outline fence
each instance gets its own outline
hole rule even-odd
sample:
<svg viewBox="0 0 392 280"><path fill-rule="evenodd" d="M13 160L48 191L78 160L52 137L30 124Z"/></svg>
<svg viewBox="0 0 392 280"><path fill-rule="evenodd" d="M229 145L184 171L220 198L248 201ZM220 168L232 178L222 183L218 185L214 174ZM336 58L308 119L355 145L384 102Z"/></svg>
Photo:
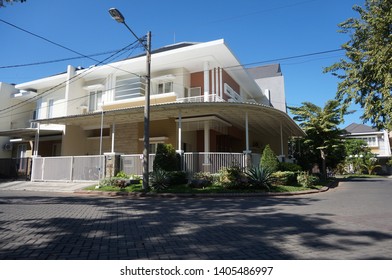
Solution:
<svg viewBox="0 0 392 280"><path fill-rule="evenodd" d="M235 165L245 169L246 165L246 158L244 154L240 153L207 153L201 152L199 153L184 153L181 159L182 170L189 173L204 172L216 173L223 168ZM142 155L138 154L133 155L121 155L121 170L127 174L142 175L142 170L143 166L142 159ZM153 172L153 163L155 155L151 154L149 160L149 170ZM256 155L255 162L259 160L259 156Z"/></svg>
<svg viewBox="0 0 392 280"><path fill-rule="evenodd" d="M97 181L105 176L104 172L106 163L104 156L63 156L59 157L34 157L33 162L31 176L31 181ZM238 166L244 169L247 165L245 154L239 153L201 153L184 153L181 159L182 170L190 173L203 172L218 173L223 167ZM127 174L142 175L143 171L143 166L142 155L138 154L132 155L121 155L120 165L120 169ZM151 154L149 158L149 170L153 172L153 163L155 158L155 154ZM253 166L258 160L260 155L252 155Z"/></svg>
<svg viewBox="0 0 392 280"><path fill-rule="evenodd" d="M100 177L102 178L104 174L100 174L100 170L104 171L105 160L104 156L64 156L62 157L34 157L31 176L31 181L98 181Z"/></svg>

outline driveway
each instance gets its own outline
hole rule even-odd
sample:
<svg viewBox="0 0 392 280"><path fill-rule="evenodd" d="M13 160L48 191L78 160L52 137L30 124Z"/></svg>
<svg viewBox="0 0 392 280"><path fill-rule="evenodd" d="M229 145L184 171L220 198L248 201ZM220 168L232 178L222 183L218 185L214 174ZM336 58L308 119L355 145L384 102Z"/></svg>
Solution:
<svg viewBox="0 0 392 280"><path fill-rule="evenodd" d="M290 197L200 198L120 198L82 196L68 193L56 193L0 190L0 259L392 259L392 179L368 179L343 182L336 188L323 193Z"/></svg>

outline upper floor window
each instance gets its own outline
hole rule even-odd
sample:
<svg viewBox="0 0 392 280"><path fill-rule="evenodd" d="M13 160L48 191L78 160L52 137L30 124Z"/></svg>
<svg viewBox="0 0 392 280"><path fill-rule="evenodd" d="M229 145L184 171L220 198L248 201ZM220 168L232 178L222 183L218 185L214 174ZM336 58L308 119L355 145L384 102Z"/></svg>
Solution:
<svg viewBox="0 0 392 280"><path fill-rule="evenodd" d="M145 94L145 84L141 77L140 77L133 75L126 75L128 76L123 76L117 77L116 81L116 85L114 99L115 101L129 99L139 97Z"/></svg>
<svg viewBox="0 0 392 280"><path fill-rule="evenodd" d="M173 82L162 82L164 83L159 83L158 86L158 94L167 93L173 92Z"/></svg>
<svg viewBox="0 0 392 280"><path fill-rule="evenodd" d="M102 103L102 91L100 90L96 90L98 91L91 91L89 95L89 112L98 110L98 105Z"/></svg>
<svg viewBox="0 0 392 280"><path fill-rule="evenodd" d="M51 118L53 117L53 113L54 99L48 99L47 104L47 118Z"/></svg>

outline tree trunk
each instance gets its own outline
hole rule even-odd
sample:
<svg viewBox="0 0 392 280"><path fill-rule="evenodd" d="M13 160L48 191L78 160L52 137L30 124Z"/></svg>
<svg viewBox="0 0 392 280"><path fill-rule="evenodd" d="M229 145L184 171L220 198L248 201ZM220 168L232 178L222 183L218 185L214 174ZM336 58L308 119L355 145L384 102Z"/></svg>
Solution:
<svg viewBox="0 0 392 280"><path fill-rule="evenodd" d="M320 149L321 156L322 162L322 179L325 180L327 179L326 164L326 155L323 149Z"/></svg>

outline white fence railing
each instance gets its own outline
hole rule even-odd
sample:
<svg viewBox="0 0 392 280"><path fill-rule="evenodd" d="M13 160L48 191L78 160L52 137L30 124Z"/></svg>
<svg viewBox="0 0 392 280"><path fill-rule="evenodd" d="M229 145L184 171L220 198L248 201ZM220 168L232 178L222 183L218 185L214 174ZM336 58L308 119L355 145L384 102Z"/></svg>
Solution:
<svg viewBox="0 0 392 280"><path fill-rule="evenodd" d="M185 103L192 102L225 102L225 100L219 96L215 94L210 94L212 95L204 96L204 95L189 97L181 98L177 98L177 102Z"/></svg>
<svg viewBox="0 0 392 280"><path fill-rule="evenodd" d="M62 156L60 157L34 157L32 166L31 179L33 181L99 181L100 178L104 178L105 164L105 156ZM239 166L241 169L247 167L247 159L245 154L241 153L207 153L202 152L198 153L184 153L181 158L181 164L182 170L190 173L205 172L216 173L224 167ZM135 154L133 155L121 155L120 165L120 169L127 174L142 175L143 171L143 163L141 154ZM155 154L150 154L149 163L149 171L153 171L153 163L155 158ZM260 155L254 154L252 157L252 165L258 164Z"/></svg>
<svg viewBox="0 0 392 280"><path fill-rule="evenodd" d="M61 157L34 157L31 176L31 181L98 181L100 177L102 178L104 174L100 174L100 169L103 173L105 162L104 156L63 156Z"/></svg>
<svg viewBox="0 0 392 280"><path fill-rule="evenodd" d="M242 153L207 153L201 152L199 153L184 153L181 158L181 162L182 170L189 173L204 172L216 173L224 167L237 166L244 168L246 167L246 156ZM121 170L127 174L142 175L142 170L143 166L142 159L142 155L138 154L132 155L121 155ZM153 172L153 163L155 156L154 154L151 154L149 160L149 170Z"/></svg>

